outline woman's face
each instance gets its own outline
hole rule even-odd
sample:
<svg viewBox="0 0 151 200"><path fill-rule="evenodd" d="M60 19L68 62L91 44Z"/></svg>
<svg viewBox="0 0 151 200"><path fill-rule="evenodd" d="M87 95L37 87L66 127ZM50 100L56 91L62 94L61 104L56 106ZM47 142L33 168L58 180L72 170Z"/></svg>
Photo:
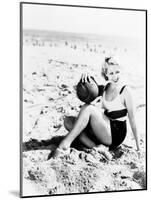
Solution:
<svg viewBox="0 0 151 200"><path fill-rule="evenodd" d="M108 80L112 83L117 84L119 82L121 75L121 67L118 65L110 65L107 70L107 74L106 74L108 78Z"/></svg>

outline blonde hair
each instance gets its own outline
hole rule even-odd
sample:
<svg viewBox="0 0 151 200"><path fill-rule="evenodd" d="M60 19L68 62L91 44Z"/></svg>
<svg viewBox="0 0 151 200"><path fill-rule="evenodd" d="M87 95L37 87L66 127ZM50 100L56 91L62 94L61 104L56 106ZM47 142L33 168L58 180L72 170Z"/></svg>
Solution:
<svg viewBox="0 0 151 200"><path fill-rule="evenodd" d="M111 65L119 65L119 63L117 59L116 59L112 56L108 57L105 57L105 59L102 65L101 74L107 82L108 78L106 74L107 74L108 67Z"/></svg>

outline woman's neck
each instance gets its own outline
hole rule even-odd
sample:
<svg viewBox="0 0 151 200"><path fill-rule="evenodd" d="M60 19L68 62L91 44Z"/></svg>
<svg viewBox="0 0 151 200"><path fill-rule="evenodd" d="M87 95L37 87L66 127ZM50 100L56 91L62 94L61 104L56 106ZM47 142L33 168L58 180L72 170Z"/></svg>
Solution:
<svg viewBox="0 0 151 200"><path fill-rule="evenodd" d="M110 84L110 88L113 89L114 89L118 88L119 84L115 84L111 82Z"/></svg>
<svg viewBox="0 0 151 200"><path fill-rule="evenodd" d="M111 82L110 85L110 89L113 90L117 90L121 88L122 83L121 82L117 83L116 84Z"/></svg>

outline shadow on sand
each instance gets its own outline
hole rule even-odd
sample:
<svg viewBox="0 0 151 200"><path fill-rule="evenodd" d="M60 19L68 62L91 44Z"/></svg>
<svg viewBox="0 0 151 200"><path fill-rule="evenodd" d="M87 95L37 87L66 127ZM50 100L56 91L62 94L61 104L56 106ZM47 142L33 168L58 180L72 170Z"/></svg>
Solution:
<svg viewBox="0 0 151 200"><path fill-rule="evenodd" d="M20 195L19 191L15 190L17 191L9 191L10 194L16 197L20 197Z"/></svg>

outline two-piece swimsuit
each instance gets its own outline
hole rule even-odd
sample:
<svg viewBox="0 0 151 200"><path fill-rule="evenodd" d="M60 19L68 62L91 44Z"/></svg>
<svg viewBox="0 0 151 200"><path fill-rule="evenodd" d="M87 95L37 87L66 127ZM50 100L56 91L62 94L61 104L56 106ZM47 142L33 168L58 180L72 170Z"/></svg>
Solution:
<svg viewBox="0 0 151 200"><path fill-rule="evenodd" d="M112 144L110 145L110 149L114 149L120 145L124 140L126 136L127 130L126 117L127 119L127 110L123 103L122 103L121 99L121 95L123 91L126 86L126 85L123 86L120 91L115 98L111 101L107 101L105 97L106 92L108 85L104 88L104 91L102 97L102 102L105 109L104 113L108 118L110 121L111 132L112 138Z"/></svg>
<svg viewBox="0 0 151 200"><path fill-rule="evenodd" d="M124 140L126 136L127 130L126 118L127 116L127 110L125 106L123 104L121 100L121 95L126 85L122 87L119 93L116 97L116 98L111 101L107 101L105 98L105 94L109 84L105 85L107 86L99 85L98 84L99 90L99 95L97 96L102 96L102 101L103 105L105 108L104 114L106 115L110 122L111 131L112 139L112 143L109 147L110 150L112 150L118 147ZM85 127L85 132L88 137L97 145L99 145L100 144L97 138L91 131L92 131L90 123L89 122L86 128ZM73 146L79 147L81 143L81 142L78 136L73 143Z"/></svg>

